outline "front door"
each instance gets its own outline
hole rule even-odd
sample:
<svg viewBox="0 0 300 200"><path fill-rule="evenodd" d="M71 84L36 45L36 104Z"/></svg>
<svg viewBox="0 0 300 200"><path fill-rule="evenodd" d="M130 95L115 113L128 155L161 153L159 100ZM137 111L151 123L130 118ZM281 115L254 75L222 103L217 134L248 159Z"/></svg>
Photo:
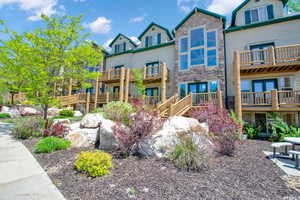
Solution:
<svg viewBox="0 0 300 200"><path fill-rule="evenodd" d="M113 86L113 93L115 94L119 94L120 91L120 87L118 86Z"/></svg>
<svg viewBox="0 0 300 200"><path fill-rule="evenodd" d="M189 83L188 86L188 93L192 93L196 94L203 93L207 93L208 91L208 83L206 82L199 82L197 83ZM193 105L198 105L202 103L206 103L208 102L203 102L203 97L199 95L193 95Z"/></svg>

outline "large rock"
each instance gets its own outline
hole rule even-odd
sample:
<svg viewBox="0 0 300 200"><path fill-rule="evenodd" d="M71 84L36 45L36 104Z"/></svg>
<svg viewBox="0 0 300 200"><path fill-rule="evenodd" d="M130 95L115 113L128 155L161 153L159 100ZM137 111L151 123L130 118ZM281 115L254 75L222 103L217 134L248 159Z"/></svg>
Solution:
<svg viewBox="0 0 300 200"><path fill-rule="evenodd" d="M85 115L81 121L81 127L84 128L96 128L98 127L100 122L104 120L103 116L101 114L97 113L93 114L89 114Z"/></svg>
<svg viewBox="0 0 300 200"><path fill-rule="evenodd" d="M71 121L68 119L54 119L52 126L57 124L60 123L65 125L66 126L70 127L71 125Z"/></svg>
<svg viewBox="0 0 300 200"><path fill-rule="evenodd" d="M21 116L21 115L18 109L14 106L10 108L5 106L3 106L2 109L1 113L8 113L11 117L12 118L17 118Z"/></svg>
<svg viewBox="0 0 300 200"><path fill-rule="evenodd" d="M110 120L106 119L103 118L102 122L101 120L101 124L100 129L99 129L97 134L96 143L100 149L105 150L114 150L118 149L119 146L113 134L113 132L112 128L116 123Z"/></svg>
<svg viewBox="0 0 300 200"><path fill-rule="evenodd" d="M72 131L64 138L71 142L71 147L86 147L90 145L93 145L95 142L96 141L97 129L77 129Z"/></svg>
<svg viewBox="0 0 300 200"><path fill-rule="evenodd" d="M51 117L59 116L59 112L63 109L53 108L49 108L48 111L48 115Z"/></svg>
<svg viewBox="0 0 300 200"><path fill-rule="evenodd" d="M74 117L82 117L83 115L81 111L76 110L75 112L74 110Z"/></svg>
<svg viewBox="0 0 300 200"><path fill-rule="evenodd" d="M42 114L35 108L31 107L21 106L19 109L20 114L23 116L30 116Z"/></svg>
<svg viewBox="0 0 300 200"><path fill-rule="evenodd" d="M201 152L208 152L212 151L212 144L208 137L208 127L206 123L199 123L196 119L183 117L170 117L164 124L162 129L153 135L148 139L142 142L140 146L140 153L146 156L154 155L160 157L166 157L174 150L175 146L179 143L179 139L178 134L186 134L190 135L195 143L198 147Z"/></svg>

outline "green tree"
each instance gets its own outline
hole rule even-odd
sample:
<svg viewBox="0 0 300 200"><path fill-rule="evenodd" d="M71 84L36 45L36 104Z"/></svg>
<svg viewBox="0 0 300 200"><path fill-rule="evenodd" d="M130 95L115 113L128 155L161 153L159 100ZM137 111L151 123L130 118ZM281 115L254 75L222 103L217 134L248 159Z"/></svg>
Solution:
<svg viewBox="0 0 300 200"><path fill-rule="evenodd" d="M288 3L288 7L290 12L300 12L300 0L290 0Z"/></svg>
<svg viewBox="0 0 300 200"><path fill-rule="evenodd" d="M137 91L139 97L143 97L145 94L145 87L143 83L143 70L141 69L132 69L134 75L135 81L135 83Z"/></svg>
<svg viewBox="0 0 300 200"><path fill-rule="evenodd" d="M87 40L88 34L83 33L83 27L80 25L81 17L73 17L67 16L50 18L46 16L42 16L43 22L43 26L33 31L19 35L15 34L15 37L4 42L4 48L8 51L12 51L13 48L8 44L11 42L24 48L18 48L19 52L9 54L8 56L1 52L2 56L10 59L18 64L13 63L12 66L17 67L22 70L22 81L25 82L22 86L22 91L26 93L27 98L37 104L42 106L44 113L44 119L47 120L47 112L49 107L58 103L58 100L53 93L56 83L60 83L66 80L72 79L78 81L84 89L92 86L87 80L94 80L100 74L96 72L89 72L84 66L95 67L100 63L103 58L101 49L96 47L93 43ZM0 61L0 66L10 74L14 72L10 69L10 65L5 62ZM17 42L14 38L18 38Z"/></svg>

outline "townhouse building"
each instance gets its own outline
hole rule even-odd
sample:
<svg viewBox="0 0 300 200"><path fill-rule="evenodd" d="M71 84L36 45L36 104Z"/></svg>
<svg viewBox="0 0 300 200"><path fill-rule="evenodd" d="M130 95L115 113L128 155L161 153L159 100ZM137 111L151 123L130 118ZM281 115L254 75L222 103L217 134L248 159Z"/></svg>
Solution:
<svg viewBox="0 0 300 200"><path fill-rule="evenodd" d="M231 25L225 30L226 42L227 78L228 97L228 101L231 106L235 105L236 113L247 122L254 123L262 129L262 132L269 133L268 124L271 120L269 116L270 112L277 112L290 124L299 124L300 98L299 92L300 86L300 14L288 14L287 9L287 4L288 0L246 0L233 11Z"/></svg>

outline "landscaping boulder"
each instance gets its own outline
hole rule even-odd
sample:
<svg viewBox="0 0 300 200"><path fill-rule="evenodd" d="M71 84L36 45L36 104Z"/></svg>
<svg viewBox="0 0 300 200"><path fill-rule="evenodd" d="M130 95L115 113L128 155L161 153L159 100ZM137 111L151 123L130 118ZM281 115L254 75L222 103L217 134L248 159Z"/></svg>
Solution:
<svg viewBox="0 0 300 200"><path fill-rule="evenodd" d="M201 152L206 152L208 153L212 151L212 142L208 138L208 125L205 123L199 123L196 119L183 117L170 117L164 124L162 129L154 134L148 139L144 141L140 144L140 154L147 156L154 155L160 157L167 157L169 153L171 153L179 142L178 134L186 134L190 135L195 143L198 147Z"/></svg>
<svg viewBox="0 0 300 200"><path fill-rule="evenodd" d="M19 106L19 111L22 116L30 116L37 115L41 114L37 109L33 107L21 106L20 108Z"/></svg>
<svg viewBox="0 0 300 200"><path fill-rule="evenodd" d="M80 122L75 122L77 123L72 123L70 126L70 131L77 130L75 129L80 129Z"/></svg>
<svg viewBox="0 0 300 200"><path fill-rule="evenodd" d="M71 146L74 147L86 147L90 145L93 145L95 142L96 141L97 129L74 129L76 130L72 130L65 138L71 142Z"/></svg>
<svg viewBox="0 0 300 200"><path fill-rule="evenodd" d="M112 121L107 119L103 119L101 122L101 125L97 133L96 144L97 144L99 149L106 150L114 150L118 149L118 144L113 134L113 132L112 128L115 124L116 123Z"/></svg>
<svg viewBox="0 0 300 200"><path fill-rule="evenodd" d="M1 113L8 113L10 110L10 108L6 106L2 106L1 111Z"/></svg>
<svg viewBox="0 0 300 200"><path fill-rule="evenodd" d="M49 108L48 111L48 115L51 117L59 116L59 112L63 109L53 108Z"/></svg>
<svg viewBox="0 0 300 200"><path fill-rule="evenodd" d="M75 112L74 110L74 117L82 117L83 115L81 111L76 110Z"/></svg>
<svg viewBox="0 0 300 200"><path fill-rule="evenodd" d="M71 126L71 121L68 119L54 119L52 126L53 125L54 125L58 123L61 123L69 127Z"/></svg>
<svg viewBox="0 0 300 200"><path fill-rule="evenodd" d="M18 109L14 106L10 108L5 106L3 106L2 109L1 113L8 113L11 117L12 118L17 118L21 116L21 115Z"/></svg>
<svg viewBox="0 0 300 200"><path fill-rule="evenodd" d="M88 114L84 116L81 122L81 127L84 128L98 128L99 124L102 120L104 120L103 116L101 114L97 113L93 114Z"/></svg>

